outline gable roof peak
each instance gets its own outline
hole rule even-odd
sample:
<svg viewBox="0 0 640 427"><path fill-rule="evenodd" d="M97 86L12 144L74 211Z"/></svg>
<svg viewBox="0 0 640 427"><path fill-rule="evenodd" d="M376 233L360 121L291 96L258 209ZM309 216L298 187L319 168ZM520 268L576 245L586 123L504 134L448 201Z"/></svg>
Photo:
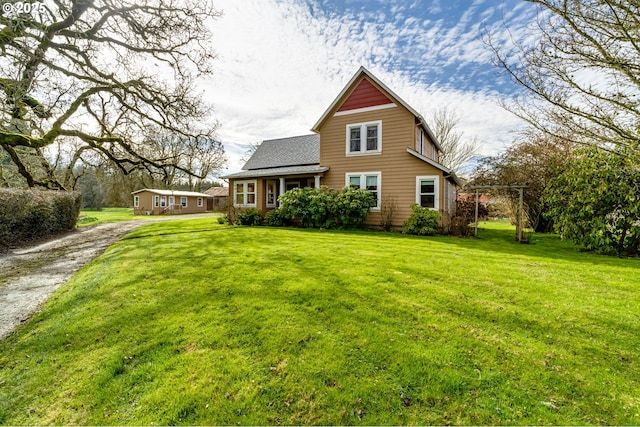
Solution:
<svg viewBox="0 0 640 427"><path fill-rule="evenodd" d="M397 102L415 116L419 124L423 127L438 149L442 151L441 147L435 136L420 113L418 112L376 77L365 67L361 65L357 72L353 76L311 129L313 132L318 133L320 127L328 117L332 110L338 106L337 105L346 93L350 91L361 76L364 75L367 77L388 94L392 99L392 101Z"/></svg>

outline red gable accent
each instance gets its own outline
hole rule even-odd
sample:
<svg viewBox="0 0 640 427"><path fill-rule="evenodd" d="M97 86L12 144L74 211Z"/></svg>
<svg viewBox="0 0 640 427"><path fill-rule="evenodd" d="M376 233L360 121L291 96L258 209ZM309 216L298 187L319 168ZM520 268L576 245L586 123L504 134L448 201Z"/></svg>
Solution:
<svg viewBox="0 0 640 427"><path fill-rule="evenodd" d="M359 84L353 91L338 110L339 111L345 111L388 104L392 103L392 101L375 87L370 81L365 78Z"/></svg>

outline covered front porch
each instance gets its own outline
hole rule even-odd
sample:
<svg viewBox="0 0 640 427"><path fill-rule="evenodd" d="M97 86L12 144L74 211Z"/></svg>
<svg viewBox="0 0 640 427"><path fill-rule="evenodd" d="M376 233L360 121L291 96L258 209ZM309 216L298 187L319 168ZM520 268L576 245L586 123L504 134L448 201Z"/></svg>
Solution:
<svg viewBox="0 0 640 427"><path fill-rule="evenodd" d="M251 208L258 209L265 213L270 210L278 207L278 197L291 189L308 187L317 188L322 185L322 178L329 167L313 166L286 168L273 168L265 170L257 170L243 171L227 176L229 180L230 196L232 201L231 206L235 209Z"/></svg>

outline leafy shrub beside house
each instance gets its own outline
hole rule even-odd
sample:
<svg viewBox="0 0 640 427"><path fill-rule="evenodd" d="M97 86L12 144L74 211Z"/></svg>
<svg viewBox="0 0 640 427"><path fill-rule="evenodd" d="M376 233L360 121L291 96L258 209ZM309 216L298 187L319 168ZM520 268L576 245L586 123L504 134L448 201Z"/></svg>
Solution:
<svg viewBox="0 0 640 427"><path fill-rule="evenodd" d="M414 204L412 207L412 213L407 220L403 223L405 233L423 236L433 236L438 234L440 216L436 211Z"/></svg>
<svg viewBox="0 0 640 427"><path fill-rule="evenodd" d="M269 214L268 223L275 225L281 225L289 221L299 221L302 227L319 228L357 228L362 226L369 213L371 207L375 206L375 200L372 194L365 190L352 187L346 187L340 191L324 186L318 188L296 188L286 192L279 197L280 207L273 214Z"/></svg>
<svg viewBox="0 0 640 427"><path fill-rule="evenodd" d="M76 225L81 207L81 194L77 192L45 191L9 189L0 189L0 236L0 248L5 247L11 244L44 237L57 233L73 229Z"/></svg>
<svg viewBox="0 0 640 427"><path fill-rule="evenodd" d="M237 221L239 225L257 226L262 224L262 215L260 210L254 209L248 209L242 210L237 212Z"/></svg>

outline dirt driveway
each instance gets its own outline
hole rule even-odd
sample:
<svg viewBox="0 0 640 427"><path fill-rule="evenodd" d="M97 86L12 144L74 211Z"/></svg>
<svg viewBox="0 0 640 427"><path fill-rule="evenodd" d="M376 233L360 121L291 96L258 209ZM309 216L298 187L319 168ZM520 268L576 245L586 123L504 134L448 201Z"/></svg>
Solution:
<svg viewBox="0 0 640 427"><path fill-rule="evenodd" d="M144 224L157 221L182 220L215 216L211 214L194 214L177 217L156 217L142 220L105 224L89 227L83 227L39 244L19 248L0 254L0 340L12 333L17 326L29 320L44 302L80 268L101 254L111 245L127 233Z"/></svg>

